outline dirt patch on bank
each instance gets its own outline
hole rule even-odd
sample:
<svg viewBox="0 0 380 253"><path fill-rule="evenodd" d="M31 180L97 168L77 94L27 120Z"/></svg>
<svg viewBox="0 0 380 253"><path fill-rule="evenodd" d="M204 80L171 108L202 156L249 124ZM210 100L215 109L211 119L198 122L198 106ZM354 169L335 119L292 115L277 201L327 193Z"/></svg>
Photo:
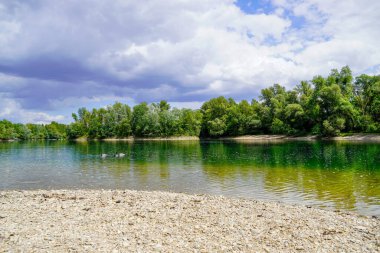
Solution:
<svg viewBox="0 0 380 253"><path fill-rule="evenodd" d="M344 141L356 141L373 142L380 142L380 134L354 134L356 135L346 136L342 136L328 138L331 140Z"/></svg>
<svg viewBox="0 0 380 253"><path fill-rule="evenodd" d="M232 140L240 142L282 142L291 140L298 141L311 141L322 140L341 141L374 142L380 142L380 134L355 134L347 136L327 137L321 137L316 135L300 136L275 135L249 135L233 137L227 137L219 138L219 140Z"/></svg>
<svg viewBox="0 0 380 253"><path fill-rule="evenodd" d="M69 251L90 252L96 251L119 252L270 252L380 252L380 219L365 217L346 212L335 212L300 206L294 206L240 199L236 199L214 196L206 196L159 192L83 190L60 190L58 191L10 191L0 192L0 251L24 252L65 252Z"/></svg>

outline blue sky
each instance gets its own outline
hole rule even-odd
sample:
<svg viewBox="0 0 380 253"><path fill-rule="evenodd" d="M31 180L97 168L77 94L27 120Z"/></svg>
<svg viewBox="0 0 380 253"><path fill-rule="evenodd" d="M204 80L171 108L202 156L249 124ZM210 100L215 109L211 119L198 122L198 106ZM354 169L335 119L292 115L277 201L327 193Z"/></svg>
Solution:
<svg viewBox="0 0 380 253"><path fill-rule="evenodd" d="M301 80L309 80L316 74L327 75L331 69L349 65L355 74L363 73L380 74L380 51L377 44L380 39L380 2L369 0L351 0L347 1L327 0L258 0L254 1L212 0L148 0L143 3L130 0L84 0L80 1L36 0L31 1L15 0L2 0L0 4L0 117L17 122L45 123L54 120L61 122L71 122L71 113L82 107L102 107L117 101L133 105L142 101L153 102L164 99L179 107L198 108L204 100L221 95L232 97L237 100L257 98L261 88L277 83L292 89Z"/></svg>
<svg viewBox="0 0 380 253"><path fill-rule="evenodd" d="M262 14L260 13L269 14L276 13L276 11L280 8L268 0L239 0L235 2L235 5L239 7L242 11L248 14ZM290 20L291 20L291 27L294 28L298 29L302 28L305 24L305 20L303 16L297 16L292 13L292 9L283 9L283 16Z"/></svg>
<svg viewBox="0 0 380 253"><path fill-rule="evenodd" d="M267 13L274 12L275 8L271 3L270 1L260 0L239 0L234 3L240 8L240 9L246 13L251 14L263 13Z"/></svg>

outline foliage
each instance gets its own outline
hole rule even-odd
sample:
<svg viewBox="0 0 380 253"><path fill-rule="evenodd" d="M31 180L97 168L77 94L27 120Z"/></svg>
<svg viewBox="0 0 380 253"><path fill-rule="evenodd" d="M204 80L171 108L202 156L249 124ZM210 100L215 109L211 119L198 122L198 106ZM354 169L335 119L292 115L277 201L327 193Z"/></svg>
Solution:
<svg viewBox="0 0 380 253"><path fill-rule="evenodd" d="M60 124L56 122L52 122L46 125L40 124L14 124L6 120L2 120L0 123L0 139L6 140L13 139L19 139L23 140L32 139L66 139L67 126L63 124Z"/></svg>
<svg viewBox="0 0 380 253"><path fill-rule="evenodd" d="M354 78L349 67L345 66L340 71L333 69L327 77L316 76L310 81L303 81L292 90L287 90L283 86L276 84L262 90L258 100L253 99L250 103L245 100L237 102L232 99L221 96L205 102L199 110L183 109L172 108L167 101L149 104L143 102L131 108L127 105L118 102L105 108L88 110L84 108L80 108L77 113L72 114L74 122L68 125L61 124L54 122L46 125L38 124L15 124L6 120L0 121L0 139L71 139L81 137L96 138L127 137L131 136L144 137L189 136L214 137L233 136L257 134L286 134L290 135L311 134L330 136L346 133L359 132L380 133L380 76L370 76L364 74Z"/></svg>

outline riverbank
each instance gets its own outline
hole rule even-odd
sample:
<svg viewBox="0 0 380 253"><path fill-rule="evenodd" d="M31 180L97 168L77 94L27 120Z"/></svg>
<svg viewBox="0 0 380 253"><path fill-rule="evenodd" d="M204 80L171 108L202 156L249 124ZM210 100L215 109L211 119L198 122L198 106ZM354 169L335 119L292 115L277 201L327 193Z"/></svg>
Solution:
<svg viewBox="0 0 380 253"><path fill-rule="evenodd" d="M150 138L136 137L132 138L132 140L139 141L187 141L200 140L200 138L196 136L173 136L171 137L148 137ZM104 139L107 141L111 141L116 139Z"/></svg>
<svg viewBox="0 0 380 253"><path fill-rule="evenodd" d="M83 137L78 138L73 140L78 142L97 141L106 141L111 142L124 141L128 142L137 141L183 141L206 140L230 140L237 141L260 142L271 141L271 142L292 140L297 141L310 141L321 140L344 141L352 141L375 142L380 142L380 134L353 134L351 135L340 136L330 137L326 137L315 135L300 136L278 135L248 135L229 137L207 138L201 138L197 136L189 136L155 137L136 137L116 138L94 139ZM0 142L10 142L17 141L17 139L5 140L0 140Z"/></svg>
<svg viewBox="0 0 380 253"><path fill-rule="evenodd" d="M178 194L180 193L104 190L64 190L44 191L0 191L0 251L19 251L58 252L77 251L82 252L95 251L118 252L193 252L279 252L376 252L380 251L380 219L365 217L346 212L334 212L299 206L295 206L241 199L235 199L216 196Z"/></svg>
<svg viewBox="0 0 380 253"><path fill-rule="evenodd" d="M380 142L380 134L353 134L355 135L344 136L340 136L328 138L331 140L344 141L362 141L369 142L373 141L376 142Z"/></svg>
<svg viewBox="0 0 380 253"><path fill-rule="evenodd" d="M105 141L109 142L118 141L128 141L126 142L135 141L187 141L200 140L200 138L196 136L170 136L168 137L145 137L147 138L141 137L135 137L119 138L115 138L95 139L90 139L82 137L74 140L77 141L81 142L84 141L93 141L91 140L100 141Z"/></svg>
<svg viewBox="0 0 380 253"><path fill-rule="evenodd" d="M220 140L226 140L245 141L259 142L266 141L277 141L296 140L316 140L320 138L316 135L306 136L297 136L279 135L243 135L245 136L227 137L217 138Z"/></svg>
<svg viewBox="0 0 380 253"><path fill-rule="evenodd" d="M101 139L101 141L176 141L199 140L226 140L231 141L254 142L264 142L269 141L273 142L280 141L310 141L321 140L344 141L352 141L375 142L380 142L380 134L354 134L350 135L331 137L323 137L315 135L300 136L278 135L248 135L232 137L206 138L200 138L196 136L184 136L162 137L154 137L144 138L140 137L118 138L111 138ZM85 139L77 139L80 141L87 140Z"/></svg>
<svg viewBox="0 0 380 253"><path fill-rule="evenodd" d="M218 138L218 140L225 140L246 141L256 142L269 141L285 141L289 140L310 141L320 140L343 141L352 141L375 142L380 142L380 134L353 134L351 135L342 136L328 137L324 137L315 135L299 136L277 135L249 135L233 137L226 137Z"/></svg>

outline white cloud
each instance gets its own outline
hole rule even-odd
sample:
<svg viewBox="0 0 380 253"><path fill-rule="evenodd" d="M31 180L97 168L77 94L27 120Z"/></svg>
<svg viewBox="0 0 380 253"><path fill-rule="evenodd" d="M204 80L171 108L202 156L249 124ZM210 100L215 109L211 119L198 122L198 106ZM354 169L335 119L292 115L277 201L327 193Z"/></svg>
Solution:
<svg viewBox="0 0 380 253"><path fill-rule="evenodd" d="M14 107L32 114L16 114L21 120L38 118L29 116L38 111L57 110L61 107L70 108L104 103L111 99L124 98L132 102L166 100L182 103L193 103L221 95L250 99L256 96L261 88L276 83L292 88L299 80L310 79L317 74L327 74L330 69L350 65L355 73L366 71L379 73L380 51L377 44L380 39L380 2L373 1L301 0L272 0L272 10L268 13L248 14L239 9L232 0L148 0L143 3L130 0L108 1L104 0L62 1L39 0L31 1L12 0L0 2L0 94L6 94L8 100L2 99L3 115Z"/></svg>
<svg viewBox="0 0 380 253"><path fill-rule="evenodd" d="M348 0L350 1L324 0L306 0L300 1L296 0L282 1L275 0L273 4L286 8L296 16L302 17L306 20L304 25L301 29L288 33L295 39L302 42L304 48L293 56L299 66L307 69L314 74L322 74L328 72L331 67L338 68L344 65L348 65L353 69L354 73L358 74L380 63L380 51L377 45L380 38L380 15L378 11L380 8L380 2L367 0L362 1Z"/></svg>
<svg viewBox="0 0 380 253"><path fill-rule="evenodd" d="M200 109L203 103L198 101L193 101L195 102L169 102L172 108L179 108L179 109L183 108L196 109Z"/></svg>
<svg viewBox="0 0 380 253"><path fill-rule="evenodd" d="M61 115L51 115L47 113L28 110L23 109L21 105L16 101L10 98L5 97L5 96L0 94L0 119L2 118L18 123L28 123L47 124L53 121L61 122L65 120L65 116Z"/></svg>
<svg viewBox="0 0 380 253"><path fill-rule="evenodd" d="M86 107L91 110L90 106L99 107L103 107L112 104L117 101L117 102L121 102L127 104L134 104L134 101L132 99L120 96L100 96L88 97L82 96L84 97L68 97L63 99L59 99L51 100L50 102L53 108L57 109L60 108L70 108L73 112L77 109L81 107Z"/></svg>

